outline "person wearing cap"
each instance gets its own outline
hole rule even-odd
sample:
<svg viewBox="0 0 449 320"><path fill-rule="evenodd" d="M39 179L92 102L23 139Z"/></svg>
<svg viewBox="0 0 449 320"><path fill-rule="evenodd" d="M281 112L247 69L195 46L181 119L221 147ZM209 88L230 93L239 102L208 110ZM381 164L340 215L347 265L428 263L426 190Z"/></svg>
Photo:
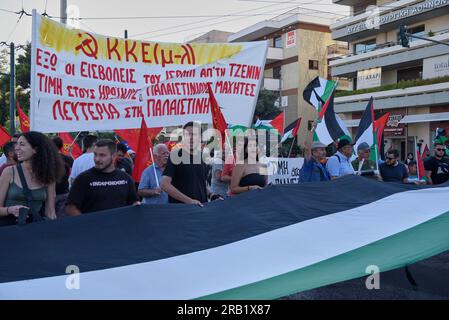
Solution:
<svg viewBox="0 0 449 320"><path fill-rule="evenodd" d="M376 165L374 161L370 160L371 149L367 142L361 142L357 147L357 158L351 162L353 168L356 172L357 175L367 176L373 178L380 180L380 176L377 172Z"/></svg>
<svg viewBox="0 0 449 320"><path fill-rule="evenodd" d="M353 153L353 143L346 139L347 138L343 138L338 141L337 146L337 152L327 160L326 167L330 175L332 181L333 180L345 175L355 174L355 172L350 161Z"/></svg>
<svg viewBox="0 0 449 320"><path fill-rule="evenodd" d="M313 132L312 130L305 142L305 157L303 166L300 172L299 182L308 182L329 181L330 179L329 173L321 162L322 160L326 158L326 145L318 141L311 143Z"/></svg>

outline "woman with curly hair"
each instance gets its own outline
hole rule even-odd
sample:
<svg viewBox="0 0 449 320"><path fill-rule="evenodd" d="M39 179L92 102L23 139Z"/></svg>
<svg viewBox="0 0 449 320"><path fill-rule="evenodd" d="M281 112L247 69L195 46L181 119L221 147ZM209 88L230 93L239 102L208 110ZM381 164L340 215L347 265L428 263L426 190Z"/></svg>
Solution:
<svg viewBox="0 0 449 320"><path fill-rule="evenodd" d="M64 167L61 159L52 141L40 132L31 131L20 135L15 148L19 164L6 168L0 178L0 225L10 225L15 224L21 209L25 208L31 213L37 213L44 212L45 217L52 219L56 219L55 208L55 184L64 175ZM27 198L22 184L20 174L21 170L27 186L30 192L31 196Z"/></svg>

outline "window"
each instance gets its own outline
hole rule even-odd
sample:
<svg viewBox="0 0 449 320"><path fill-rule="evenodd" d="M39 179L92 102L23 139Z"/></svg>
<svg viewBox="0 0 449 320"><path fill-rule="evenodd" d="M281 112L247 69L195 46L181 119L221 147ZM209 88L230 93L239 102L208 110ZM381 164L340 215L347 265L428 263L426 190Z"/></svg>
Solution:
<svg viewBox="0 0 449 320"><path fill-rule="evenodd" d="M404 81L419 79L422 79L422 75L423 67L421 66L416 66L418 67L414 67L400 70L397 71L397 82Z"/></svg>
<svg viewBox="0 0 449 320"><path fill-rule="evenodd" d="M373 51L376 46L376 39L374 38L354 45L354 52L355 54L359 54L368 52Z"/></svg>
<svg viewBox="0 0 449 320"><path fill-rule="evenodd" d="M281 77L281 67L274 67L273 70L273 79L280 79Z"/></svg>
<svg viewBox="0 0 449 320"><path fill-rule="evenodd" d="M276 36L278 37L273 38L273 47L276 48L282 48L282 37L280 36Z"/></svg>
<svg viewBox="0 0 449 320"><path fill-rule="evenodd" d="M317 60L309 60L309 70L318 70L319 68L319 61Z"/></svg>

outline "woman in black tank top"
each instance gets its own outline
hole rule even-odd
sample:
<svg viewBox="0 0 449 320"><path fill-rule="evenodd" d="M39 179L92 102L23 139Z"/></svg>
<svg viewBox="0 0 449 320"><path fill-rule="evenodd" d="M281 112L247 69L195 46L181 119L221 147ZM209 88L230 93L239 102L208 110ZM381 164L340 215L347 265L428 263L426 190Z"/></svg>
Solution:
<svg viewBox="0 0 449 320"><path fill-rule="evenodd" d="M258 149L256 136L249 138L245 137L244 150L244 164L236 164L232 174L231 184L230 188L232 194L237 194L247 192L247 191L261 189L265 187L267 183L267 176L263 174L264 169L258 158Z"/></svg>

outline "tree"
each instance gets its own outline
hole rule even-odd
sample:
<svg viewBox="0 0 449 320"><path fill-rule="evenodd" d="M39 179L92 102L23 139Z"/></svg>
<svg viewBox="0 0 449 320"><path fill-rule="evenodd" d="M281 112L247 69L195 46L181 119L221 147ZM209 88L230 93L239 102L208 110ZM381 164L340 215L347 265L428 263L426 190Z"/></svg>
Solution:
<svg viewBox="0 0 449 320"><path fill-rule="evenodd" d="M262 118L267 115L275 111L279 111L279 107L278 109L274 104L278 97L279 97L278 93L264 89L260 89L256 106L255 113L254 111L253 124L258 118Z"/></svg>

